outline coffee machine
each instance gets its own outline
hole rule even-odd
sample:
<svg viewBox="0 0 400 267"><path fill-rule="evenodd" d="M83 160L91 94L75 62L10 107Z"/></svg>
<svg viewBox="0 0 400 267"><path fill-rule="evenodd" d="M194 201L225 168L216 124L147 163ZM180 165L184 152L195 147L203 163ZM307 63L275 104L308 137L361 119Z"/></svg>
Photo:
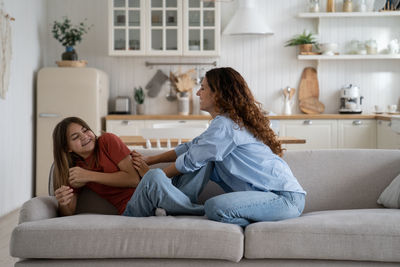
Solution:
<svg viewBox="0 0 400 267"><path fill-rule="evenodd" d="M344 114L361 114L362 112L362 101L364 97L360 95L360 91L359 87L358 87L351 84L342 87L340 94L340 104L339 113Z"/></svg>

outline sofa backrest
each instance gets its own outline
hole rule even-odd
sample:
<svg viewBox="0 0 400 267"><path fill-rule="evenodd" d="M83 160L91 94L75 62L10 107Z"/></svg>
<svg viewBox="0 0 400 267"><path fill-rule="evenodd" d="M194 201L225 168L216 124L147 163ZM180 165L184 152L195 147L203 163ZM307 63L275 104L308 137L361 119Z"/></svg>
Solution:
<svg viewBox="0 0 400 267"><path fill-rule="evenodd" d="M307 192L305 212L324 210L347 209L378 208L379 206L376 202L381 193L400 172L400 150L357 149L341 150L321 150L299 151L287 151L284 156L284 160L288 163L292 171L300 183Z"/></svg>
<svg viewBox="0 0 400 267"><path fill-rule="evenodd" d="M354 150L322 150L286 151L283 158L289 165L292 171L302 186L307 192L305 212L323 210L346 209L373 208L379 207L376 201L381 193L400 172L400 150L356 149ZM77 213L83 213L90 212L108 214L117 214L116 209L110 204L89 190L83 190L78 199ZM209 182L199 197L200 202L204 203L204 201L211 197L222 193L221 188L213 182ZM156 154L167 151L156 149L138 149L137 152L147 155ZM169 164L158 164L153 166L162 168Z"/></svg>

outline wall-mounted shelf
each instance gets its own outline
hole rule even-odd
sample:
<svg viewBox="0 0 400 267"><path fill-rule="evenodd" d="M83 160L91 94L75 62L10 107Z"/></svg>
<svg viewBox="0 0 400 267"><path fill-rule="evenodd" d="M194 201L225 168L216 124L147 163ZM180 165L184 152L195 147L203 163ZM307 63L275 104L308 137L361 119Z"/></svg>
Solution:
<svg viewBox="0 0 400 267"><path fill-rule="evenodd" d="M312 12L299 13L298 16L300 18L333 18L354 17L385 17L396 16L400 16L400 11L384 11L382 12L322 12L310 13Z"/></svg>
<svg viewBox="0 0 400 267"><path fill-rule="evenodd" d="M298 55L298 60L363 60L384 59L400 59L400 54L393 55L385 54L381 54L377 55L337 55L333 56L323 55Z"/></svg>

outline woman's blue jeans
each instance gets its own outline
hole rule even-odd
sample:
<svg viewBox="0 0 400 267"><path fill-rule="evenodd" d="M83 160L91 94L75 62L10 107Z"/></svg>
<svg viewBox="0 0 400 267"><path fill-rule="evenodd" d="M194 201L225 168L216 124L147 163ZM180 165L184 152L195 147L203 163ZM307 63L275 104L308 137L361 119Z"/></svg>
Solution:
<svg viewBox="0 0 400 267"><path fill-rule="evenodd" d="M174 177L171 181L161 169L150 169L143 177L128 203L122 215L134 217L141 217L154 216L156 208L163 208L170 215L180 215L184 214L189 215L204 215L204 206L196 204L197 202L197 198L204 186L208 181L209 173L211 170L211 165L208 165L195 172L181 175Z"/></svg>
<svg viewBox="0 0 400 267"><path fill-rule="evenodd" d="M275 221L292 218L300 216L304 208L305 202L305 195L301 193L280 191L272 191L268 192L256 191L242 191L223 194L211 198L205 202L205 213L209 219L221 222L235 224L244 227L253 222L266 221Z"/></svg>

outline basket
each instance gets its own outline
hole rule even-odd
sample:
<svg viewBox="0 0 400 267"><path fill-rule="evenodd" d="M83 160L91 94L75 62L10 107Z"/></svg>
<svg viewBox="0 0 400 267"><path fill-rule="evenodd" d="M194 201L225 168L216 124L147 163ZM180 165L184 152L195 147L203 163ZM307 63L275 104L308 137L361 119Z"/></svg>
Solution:
<svg viewBox="0 0 400 267"><path fill-rule="evenodd" d="M85 67L87 65L87 61L85 60L66 60L64 61L56 61L56 63L58 66L59 67Z"/></svg>

